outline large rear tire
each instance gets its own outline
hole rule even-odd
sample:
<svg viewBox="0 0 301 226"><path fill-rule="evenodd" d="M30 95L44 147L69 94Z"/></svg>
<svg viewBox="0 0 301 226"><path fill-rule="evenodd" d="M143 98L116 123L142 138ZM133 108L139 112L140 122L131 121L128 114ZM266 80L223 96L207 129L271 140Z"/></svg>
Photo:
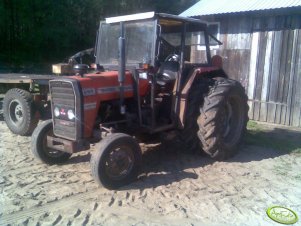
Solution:
<svg viewBox="0 0 301 226"><path fill-rule="evenodd" d="M125 134L120 133L116 133L108 136L101 140L98 146L97 151L93 152L91 159L91 171L92 175L96 182L106 188L111 189L116 189L120 187L128 184L137 178L139 170L141 163L141 151L140 147L136 141L130 136Z"/></svg>
<svg viewBox="0 0 301 226"><path fill-rule="evenodd" d="M31 150L34 156L38 159L44 163L49 164L58 164L66 162L70 157L71 155L72 154L60 151L47 147L47 137L48 135L53 136L53 127L52 120L50 119L45 121L44 121L40 124L37 126L32 135L31 144Z"/></svg>
<svg viewBox="0 0 301 226"><path fill-rule="evenodd" d="M32 96L28 91L16 88L15 88L8 91L5 95L3 103L3 113L4 119L9 129L14 133L20 135L30 135L36 126L39 120L35 116L35 111L34 104Z"/></svg>
<svg viewBox="0 0 301 226"><path fill-rule="evenodd" d="M200 109L200 114L197 121L199 129L198 132L198 136L201 142L201 149L205 152L212 158L218 160L224 160L234 155L238 151L238 147L241 142L244 133L246 129L246 125L248 120L248 112L247 97L244 89L240 83L232 79L220 78L215 78L214 82L206 96L204 98L204 102Z"/></svg>
<svg viewBox="0 0 301 226"><path fill-rule="evenodd" d="M185 117L185 121L184 128L180 132L180 137L182 149L185 149L185 152L192 153L200 153L200 142L199 138L197 134L199 129L197 122L197 120L200 114L199 108L203 103L203 96L208 92L210 84L212 84L209 79L203 78L197 78L190 89L188 97Z"/></svg>

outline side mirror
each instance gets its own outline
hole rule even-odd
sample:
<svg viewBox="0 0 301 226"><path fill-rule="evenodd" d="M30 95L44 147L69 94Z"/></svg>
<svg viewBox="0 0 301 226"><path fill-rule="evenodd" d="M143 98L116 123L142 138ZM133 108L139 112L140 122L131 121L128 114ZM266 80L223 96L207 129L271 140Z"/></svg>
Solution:
<svg viewBox="0 0 301 226"><path fill-rule="evenodd" d="M89 68L89 66L85 64L77 64L73 66L73 69L75 73L80 75L82 78L84 74L86 74Z"/></svg>

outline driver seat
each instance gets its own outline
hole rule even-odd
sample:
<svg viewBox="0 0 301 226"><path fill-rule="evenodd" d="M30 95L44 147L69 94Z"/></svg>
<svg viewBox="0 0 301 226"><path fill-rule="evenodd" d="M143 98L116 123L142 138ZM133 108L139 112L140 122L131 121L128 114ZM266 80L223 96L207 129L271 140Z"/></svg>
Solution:
<svg viewBox="0 0 301 226"><path fill-rule="evenodd" d="M179 62L175 61L166 61L162 63L157 73L157 82L158 84L163 86L176 80L178 76L179 64Z"/></svg>

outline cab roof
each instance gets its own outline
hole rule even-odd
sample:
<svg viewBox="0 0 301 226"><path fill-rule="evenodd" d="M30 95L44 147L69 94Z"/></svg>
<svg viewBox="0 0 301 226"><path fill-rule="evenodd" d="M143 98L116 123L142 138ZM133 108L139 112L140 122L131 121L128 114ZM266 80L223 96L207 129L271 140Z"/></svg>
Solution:
<svg viewBox="0 0 301 226"><path fill-rule="evenodd" d="M122 22L139 20L155 18L153 19L162 19L173 20L190 23L198 23L207 26L207 22L202 20L174 15L162 13L148 12L144 12L146 13L141 13L128 15L113 17L106 18L106 23L115 23Z"/></svg>

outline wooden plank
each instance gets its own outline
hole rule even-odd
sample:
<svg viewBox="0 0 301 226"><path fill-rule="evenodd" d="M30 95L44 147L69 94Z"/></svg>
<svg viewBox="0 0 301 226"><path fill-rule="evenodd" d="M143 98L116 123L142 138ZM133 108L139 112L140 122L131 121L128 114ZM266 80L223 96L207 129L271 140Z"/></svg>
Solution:
<svg viewBox="0 0 301 226"><path fill-rule="evenodd" d="M274 38L272 48L271 63L270 77L269 79L268 100L270 102L277 102L277 92L280 87L279 86L279 75L280 63L281 53L282 35L282 31L274 31ZM276 113L276 106L272 104L269 104L267 116L267 121L271 123L275 123Z"/></svg>
<svg viewBox="0 0 301 226"><path fill-rule="evenodd" d="M235 49L237 42L237 34L229 34L228 39L228 49L235 50Z"/></svg>
<svg viewBox="0 0 301 226"><path fill-rule="evenodd" d="M267 44L265 58L264 63L265 61L264 68L263 78L262 87L261 100L265 102L268 100L268 92L269 86L270 70L271 65L270 61L272 48L273 35L273 32L267 32ZM260 121L267 121L267 104L263 103L261 104L260 115Z"/></svg>
<svg viewBox="0 0 301 226"><path fill-rule="evenodd" d="M264 61L265 49L266 42L263 41L266 40L263 32L260 32L259 35L258 51L257 58L256 74L255 81L256 84L254 88L254 98L253 96L254 102L254 107L253 111L255 120L260 120L260 116L261 100L261 92L262 78Z"/></svg>
<svg viewBox="0 0 301 226"><path fill-rule="evenodd" d="M298 127L301 127L301 117L299 117L299 123ZM301 115L301 107L300 110L299 115Z"/></svg>
<svg viewBox="0 0 301 226"><path fill-rule="evenodd" d="M232 68L231 61L232 63L231 59L232 61L232 50L230 50L226 49L224 52L226 57L224 59L224 67L227 74L230 78L233 78L232 73Z"/></svg>
<svg viewBox="0 0 301 226"><path fill-rule="evenodd" d="M292 102L293 96L294 80L295 68L295 64L297 57L297 48L298 40L297 36L298 30L294 30L293 33L292 52L290 59L290 64L289 81L289 85L287 99L287 103L288 107L287 110L287 114L285 124L288 125L292 125L292 118L293 100Z"/></svg>
<svg viewBox="0 0 301 226"><path fill-rule="evenodd" d="M276 104L268 102L267 105L267 112L266 114L267 122L271 123L275 123L276 106Z"/></svg>
<svg viewBox="0 0 301 226"><path fill-rule="evenodd" d="M240 53L241 60L240 63L240 80L239 80L244 87L245 87L247 93L248 85L248 77L249 73L250 57L250 50L244 49L246 50L241 50Z"/></svg>
<svg viewBox="0 0 301 226"><path fill-rule="evenodd" d="M286 69L288 66L288 58L287 60L289 49L290 43L288 43L289 31L284 29L283 34L283 38L281 46L281 57L280 61L279 78L279 85L277 93L277 102L285 103L286 105L286 98L284 102L284 91L287 90L288 84L288 76L286 76ZM284 124L283 119L285 116L283 107L280 108L280 109L276 111L276 123L280 124Z"/></svg>
<svg viewBox="0 0 301 226"><path fill-rule="evenodd" d="M236 51L234 50L230 50L229 53L230 53L229 58L230 67L229 70L230 72L229 76L233 79L237 80L237 73L238 67L236 61L237 61L236 56Z"/></svg>
<svg viewBox="0 0 301 226"><path fill-rule="evenodd" d="M260 102L254 102L254 108L253 119L259 121L260 117Z"/></svg>
<svg viewBox="0 0 301 226"><path fill-rule="evenodd" d="M294 126L300 126L299 121L300 123L300 118L301 98L301 52L300 47L301 49L301 31L299 30L295 30L296 42L297 43L296 48L296 57L294 63L294 87L292 95L292 116L291 125Z"/></svg>
<svg viewBox="0 0 301 226"><path fill-rule="evenodd" d="M254 89L256 85L256 79L255 81L256 76L257 60L258 51L259 37L259 32L254 32L252 35L252 40L250 58L249 74L248 83L248 98L250 99L254 99ZM253 107L253 102L249 102L249 108L250 106L249 113L249 117L252 118L253 118L253 111L254 105Z"/></svg>
<svg viewBox="0 0 301 226"><path fill-rule="evenodd" d="M277 102L277 95L279 87L279 82L280 62L282 50L281 47L283 38L282 37L282 31L275 31L274 34L274 39L272 49L273 47L272 51L273 53L271 57L272 62L271 67L270 87L269 88L269 101Z"/></svg>
<svg viewBox="0 0 301 226"><path fill-rule="evenodd" d="M251 48L251 34L249 33L244 33L242 34L241 35L241 42L242 44L241 49L250 50Z"/></svg>
<svg viewBox="0 0 301 226"><path fill-rule="evenodd" d="M225 49L223 51L223 69L225 70L226 74L230 76L230 72L229 69L230 71L229 56L229 50Z"/></svg>
<svg viewBox="0 0 301 226"><path fill-rule="evenodd" d="M286 115L288 106L286 105L287 106L282 106L281 109L281 119L280 124L281 124L285 125L286 119Z"/></svg>
<svg viewBox="0 0 301 226"><path fill-rule="evenodd" d="M275 116L274 123L279 124L281 124L281 116L282 106L280 105L276 105L275 114Z"/></svg>
<svg viewBox="0 0 301 226"><path fill-rule="evenodd" d="M283 90L282 94L283 94L281 102L284 103L286 103L288 105L286 109L285 107L285 111L282 107L283 112L282 110L281 114L281 124L289 125L289 117L290 117L288 108L290 108L288 101L289 91L289 87L291 83L291 78L290 74L292 63L291 63L293 51L294 35L294 31L292 30L286 30L285 33L287 33L287 41L283 40L284 44L285 44L283 48L286 49L285 69L284 74L284 82Z"/></svg>
<svg viewBox="0 0 301 226"><path fill-rule="evenodd" d="M258 60L256 78L256 84L254 98L257 100L261 100L262 85L264 70L265 63L265 59L267 40L267 32L260 32L259 47Z"/></svg>
<svg viewBox="0 0 301 226"><path fill-rule="evenodd" d="M241 79L241 73L240 69L241 63L241 57L240 50L235 50L233 51L234 55L234 61L232 61L232 65L234 65L233 69L233 73L235 80L240 81Z"/></svg>

